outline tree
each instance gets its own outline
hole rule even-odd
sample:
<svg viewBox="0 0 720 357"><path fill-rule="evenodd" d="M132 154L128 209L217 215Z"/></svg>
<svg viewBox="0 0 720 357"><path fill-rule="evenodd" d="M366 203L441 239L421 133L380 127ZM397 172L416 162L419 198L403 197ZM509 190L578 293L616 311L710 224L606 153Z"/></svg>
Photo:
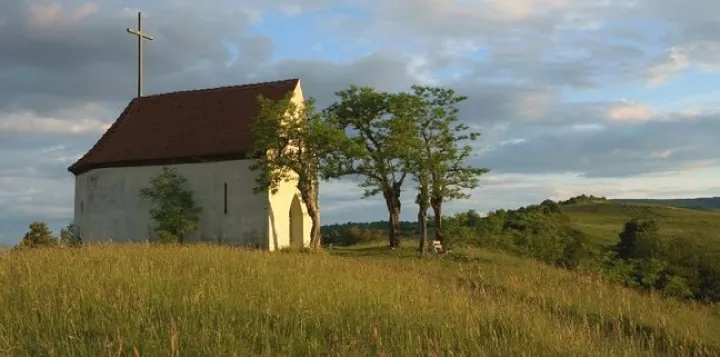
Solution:
<svg viewBox="0 0 720 357"><path fill-rule="evenodd" d="M70 246L68 247L80 246L82 243L82 238L78 229L76 225L72 222L70 222L67 227L61 229L60 234L60 244L63 246Z"/></svg>
<svg viewBox="0 0 720 357"><path fill-rule="evenodd" d="M149 186L140 190L141 197L151 200L152 204L150 215L156 223L155 231L163 242L176 242L183 243L185 234L197 229L201 208L196 206L193 197L193 193L187 187L187 180L173 168L163 167L161 173L150 180Z"/></svg>
<svg viewBox="0 0 720 357"><path fill-rule="evenodd" d="M655 256L661 248L661 243L658 235L659 227L655 220L633 219L625 223L623 231L619 235L619 241L612 249L620 259L626 260L630 259L651 258Z"/></svg>
<svg viewBox="0 0 720 357"><path fill-rule="evenodd" d="M401 209L401 188L406 178L405 163L410 141L414 138L411 119L406 113L409 96L376 91L372 88L352 86L335 94L340 98L326 110L329 122L349 135L350 143L340 147L327 163L327 167L335 169L330 175L335 177L347 175L355 175L364 177L364 181L360 185L364 190L363 198L381 194L385 200L389 216L389 240L391 249L400 246L399 231L399 224Z"/></svg>
<svg viewBox="0 0 720 357"><path fill-rule="evenodd" d="M443 241L442 220L442 206L445 201L470 197L467 191L477 187L480 176L490 171L485 168L476 168L465 163L472 153L472 146L468 145L460 146L461 141L474 140L481 134L474 132L467 132L468 126L458 122L458 111L457 104L467 99L463 96L457 96L452 89L413 85L412 90L412 114L415 118L415 134L422 144L409 145L413 149L407 167L415 176L419 184L420 195L429 195L429 204L433 210L435 222L435 239Z"/></svg>
<svg viewBox="0 0 720 357"><path fill-rule="evenodd" d="M263 97L258 98L260 110L252 124L253 142L249 155L257 161L249 168L260 173L256 179L255 193L270 189L273 194L277 192L281 182L294 182L307 209L312 222L310 235L312 248L320 248L320 213L318 200L321 171L320 164L321 160L343 142L344 134L324 121L322 114L315 111L315 101L311 98L302 104L295 103L289 95L277 102Z"/></svg>
<svg viewBox="0 0 720 357"><path fill-rule="evenodd" d="M21 248L30 248L53 247L58 245L58 241L57 237L53 236L51 231L44 222L34 221L29 226L29 231L24 236L19 246Z"/></svg>

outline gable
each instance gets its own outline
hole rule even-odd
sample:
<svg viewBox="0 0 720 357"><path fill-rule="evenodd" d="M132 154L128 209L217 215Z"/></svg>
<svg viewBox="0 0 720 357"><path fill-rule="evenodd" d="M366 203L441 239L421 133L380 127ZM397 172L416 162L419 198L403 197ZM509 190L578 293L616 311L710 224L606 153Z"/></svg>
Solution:
<svg viewBox="0 0 720 357"><path fill-rule="evenodd" d="M219 88L169 93L142 97L133 99L118 118L89 151L67 169L76 175L96 168L175 164L182 163L246 159L246 154L252 143L250 125L258 110L257 97L261 95L273 100L279 100L299 86L299 79L288 80Z"/></svg>

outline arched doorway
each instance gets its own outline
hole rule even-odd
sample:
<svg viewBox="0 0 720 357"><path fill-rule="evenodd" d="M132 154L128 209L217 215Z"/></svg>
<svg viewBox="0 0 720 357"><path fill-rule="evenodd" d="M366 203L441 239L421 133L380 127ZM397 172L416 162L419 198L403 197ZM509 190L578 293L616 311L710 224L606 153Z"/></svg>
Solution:
<svg viewBox="0 0 720 357"><path fill-rule="evenodd" d="M303 222L304 220L302 206L299 198L296 194L292 200L290 207L289 214L289 230L290 246L293 248L302 248L304 239L303 240L304 231Z"/></svg>

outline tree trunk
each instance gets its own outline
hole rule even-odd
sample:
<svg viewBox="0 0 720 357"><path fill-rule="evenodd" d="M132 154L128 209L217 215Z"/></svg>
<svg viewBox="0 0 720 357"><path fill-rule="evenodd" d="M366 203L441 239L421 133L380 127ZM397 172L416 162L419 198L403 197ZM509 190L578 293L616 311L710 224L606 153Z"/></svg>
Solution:
<svg viewBox="0 0 720 357"><path fill-rule="evenodd" d="M419 245L421 257L422 256L427 254L427 241L428 237L427 232L427 206L422 204L419 205L418 220L420 231L420 241Z"/></svg>
<svg viewBox="0 0 720 357"><path fill-rule="evenodd" d="M304 194L301 193L301 195L305 204L312 223L310 231L310 246L312 249L316 249L320 248L321 243L320 226L320 215L316 189L316 185L309 189L313 192L308 192Z"/></svg>
<svg viewBox="0 0 720 357"><path fill-rule="evenodd" d="M320 224L320 218L319 211L316 206L308 205L308 213L310 217L312 222L310 232L310 247L314 249L320 248L321 243Z"/></svg>
<svg viewBox="0 0 720 357"><path fill-rule="evenodd" d="M389 247L393 249L400 247L399 226L401 208L401 204L399 196L399 191L394 190L386 190L384 193L389 214L389 223L388 227L389 231Z"/></svg>
<svg viewBox="0 0 720 357"><path fill-rule="evenodd" d="M389 243L390 248L399 248L400 244L399 231L399 221L400 211L399 207L392 206L394 207L389 207L390 212L389 213Z"/></svg>
<svg viewBox="0 0 720 357"><path fill-rule="evenodd" d="M435 239L443 243L442 220L442 199L436 199L434 196L431 200L431 205L433 210L435 222Z"/></svg>

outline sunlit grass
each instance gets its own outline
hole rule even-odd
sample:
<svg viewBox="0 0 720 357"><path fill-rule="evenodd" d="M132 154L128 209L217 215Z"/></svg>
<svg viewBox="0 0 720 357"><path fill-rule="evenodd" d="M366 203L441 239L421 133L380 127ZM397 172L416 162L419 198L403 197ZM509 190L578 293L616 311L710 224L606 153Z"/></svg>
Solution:
<svg viewBox="0 0 720 357"><path fill-rule="evenodd" d="M540 263L482 250L467 250L462 255L417 259L412 249L390 251L368 246L361 249L332 251L322 254L252 252L228 247L204 246L177 247L141 245L118 245L64 249L8 252L0 256L0 354L8 356L328 356L638 356L671 355L720 356L720 317L716 308L645 295L607 283L597 276L555 269Z"/></svg>

